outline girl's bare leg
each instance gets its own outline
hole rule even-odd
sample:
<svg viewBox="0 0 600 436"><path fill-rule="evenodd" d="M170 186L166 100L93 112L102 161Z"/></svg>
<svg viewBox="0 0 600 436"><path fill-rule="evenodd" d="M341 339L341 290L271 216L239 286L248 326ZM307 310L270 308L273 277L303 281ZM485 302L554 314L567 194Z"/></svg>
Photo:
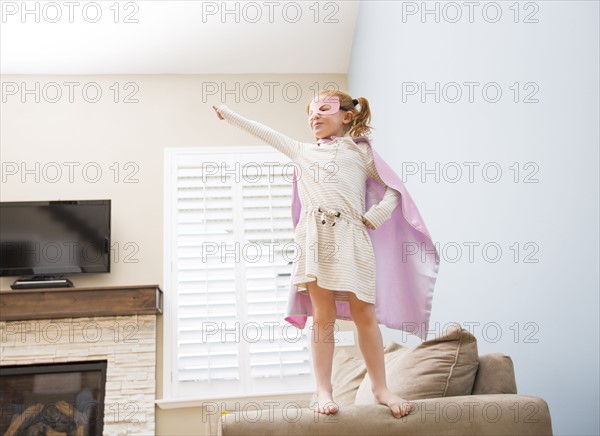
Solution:
<svg viewBox="0 0 600 436"><path fill-rule="evenodd" d="M331 380L334 345L334 332L336 316L337 312L333 292L317 285L316 281L307 282L307 286L313 307L312 354L316 383L318 403L315 406L314 411L325 414L336 413L338 409L337 404L333 401Z"/></svg>
<svg viewBox="0 0 600 436"><path fill-rule="evenodd" d="M374 304L368 303L358 299L355 294L350 292L350 311L353 319L357 327L359 346L367 368L367 372L372 383L372 392L378 403L387 405L390 409L394 417L399 418L409 413L413 406L402 398L392 392L387 388L385 370L382 335L375 314Z"/></svg>

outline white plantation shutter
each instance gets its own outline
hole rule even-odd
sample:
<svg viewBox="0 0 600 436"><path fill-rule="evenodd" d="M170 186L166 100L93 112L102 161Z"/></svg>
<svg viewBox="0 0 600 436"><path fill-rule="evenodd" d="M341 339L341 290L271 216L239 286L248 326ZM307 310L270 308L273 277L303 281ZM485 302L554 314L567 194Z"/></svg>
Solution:
<svg viewBox="0 0 600 436"><path fill-rule="evenodd" d="M165 205L169 219L166 256L170 266L165 282L169 291L172 325L171 387L175 397L215 398L221 396L272 394L309 390L313 383L309 348L310 324L302 331L283 320L287 304L292 266L296 254L291 216L292 177L293 169L287 157L269 147L223 148L170 150L167 154Z"/></svg>

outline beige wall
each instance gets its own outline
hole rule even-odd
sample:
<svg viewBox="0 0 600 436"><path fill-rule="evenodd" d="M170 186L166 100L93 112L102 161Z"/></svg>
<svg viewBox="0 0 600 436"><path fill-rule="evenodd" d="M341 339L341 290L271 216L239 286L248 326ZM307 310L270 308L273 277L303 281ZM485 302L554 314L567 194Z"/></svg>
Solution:
<svg viewBox="0 0 600 436"><path fill-rule="evenodd" d="M261 145L260 141L217 118L210 105L224 103L237 112L300 140L314 140L306 123L305 106L315 89L333 81L342 89L347 89L346 75L277 75L209 76L193 75L107 76L20 76L4 75L1 80L4 87L0 131L1 160L3 166L2 201L74 199L111 199L113 260L111 273L84 277L71 276L76 286L96 286L158 284L163 288L163 153L165 148L225 145ZM157 409L157 434L201 434L203 427L201 408ZM162 396L162 318L159 318L157 356L157 399ZM240 92L224 96L203 94L203 88L216 84L217 90L224 89L223 81L229 91L239 87ZM84 95L95 98L95 89L101 89L102 95L97 103L86 102ZM14 277L0 279L0 289L9 289ZM303 96L296 104L288 101L296 97L294 90L297 83ZM21 164L34 171L22 180ZM69 86L65 82L74 82L73 102L69 102ZM48 101L55 98L57 88L63 95L56 104ZM134 172L135 183L125 183L125 177ZM341 329L352 328L352 323L343 323ZM269 96L270 85L274 91L271 103ZM34 94L21 94L26 90L34 90ZM124 103L129 98L140 102ZM87 84L88 94L81 92ZM70 181L69 167L74 170ZM289 94L282 92L286 84ZM95 175L98 167L102 175ZM256 99L258 89L261 97Z"/></svg>

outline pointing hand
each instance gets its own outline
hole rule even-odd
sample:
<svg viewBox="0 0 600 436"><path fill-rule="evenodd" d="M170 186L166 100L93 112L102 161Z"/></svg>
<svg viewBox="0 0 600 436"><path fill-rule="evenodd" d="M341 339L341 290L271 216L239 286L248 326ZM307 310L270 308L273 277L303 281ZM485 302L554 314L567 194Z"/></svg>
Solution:
<svg viewBox="0 0 600 436"><path fill-rule="evenodd" d="M215 111L217 115L220 120L224 120L225 119L218 111L217 107L213 105L214 106L212 106Z"/></svg>

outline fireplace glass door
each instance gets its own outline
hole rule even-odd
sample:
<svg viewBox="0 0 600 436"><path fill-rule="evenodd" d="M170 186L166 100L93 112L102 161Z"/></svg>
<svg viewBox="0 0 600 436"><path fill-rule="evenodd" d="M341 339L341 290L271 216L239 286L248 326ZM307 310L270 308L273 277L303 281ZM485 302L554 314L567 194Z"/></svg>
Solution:
<svg viewBox="0 0 600 436"><path fill-rule="evenodd" d="M0 366L0 435L61 435L76 436L101 435L103 430L104 396L106 377L106 361L82 362L38 365Z"/></svg>

